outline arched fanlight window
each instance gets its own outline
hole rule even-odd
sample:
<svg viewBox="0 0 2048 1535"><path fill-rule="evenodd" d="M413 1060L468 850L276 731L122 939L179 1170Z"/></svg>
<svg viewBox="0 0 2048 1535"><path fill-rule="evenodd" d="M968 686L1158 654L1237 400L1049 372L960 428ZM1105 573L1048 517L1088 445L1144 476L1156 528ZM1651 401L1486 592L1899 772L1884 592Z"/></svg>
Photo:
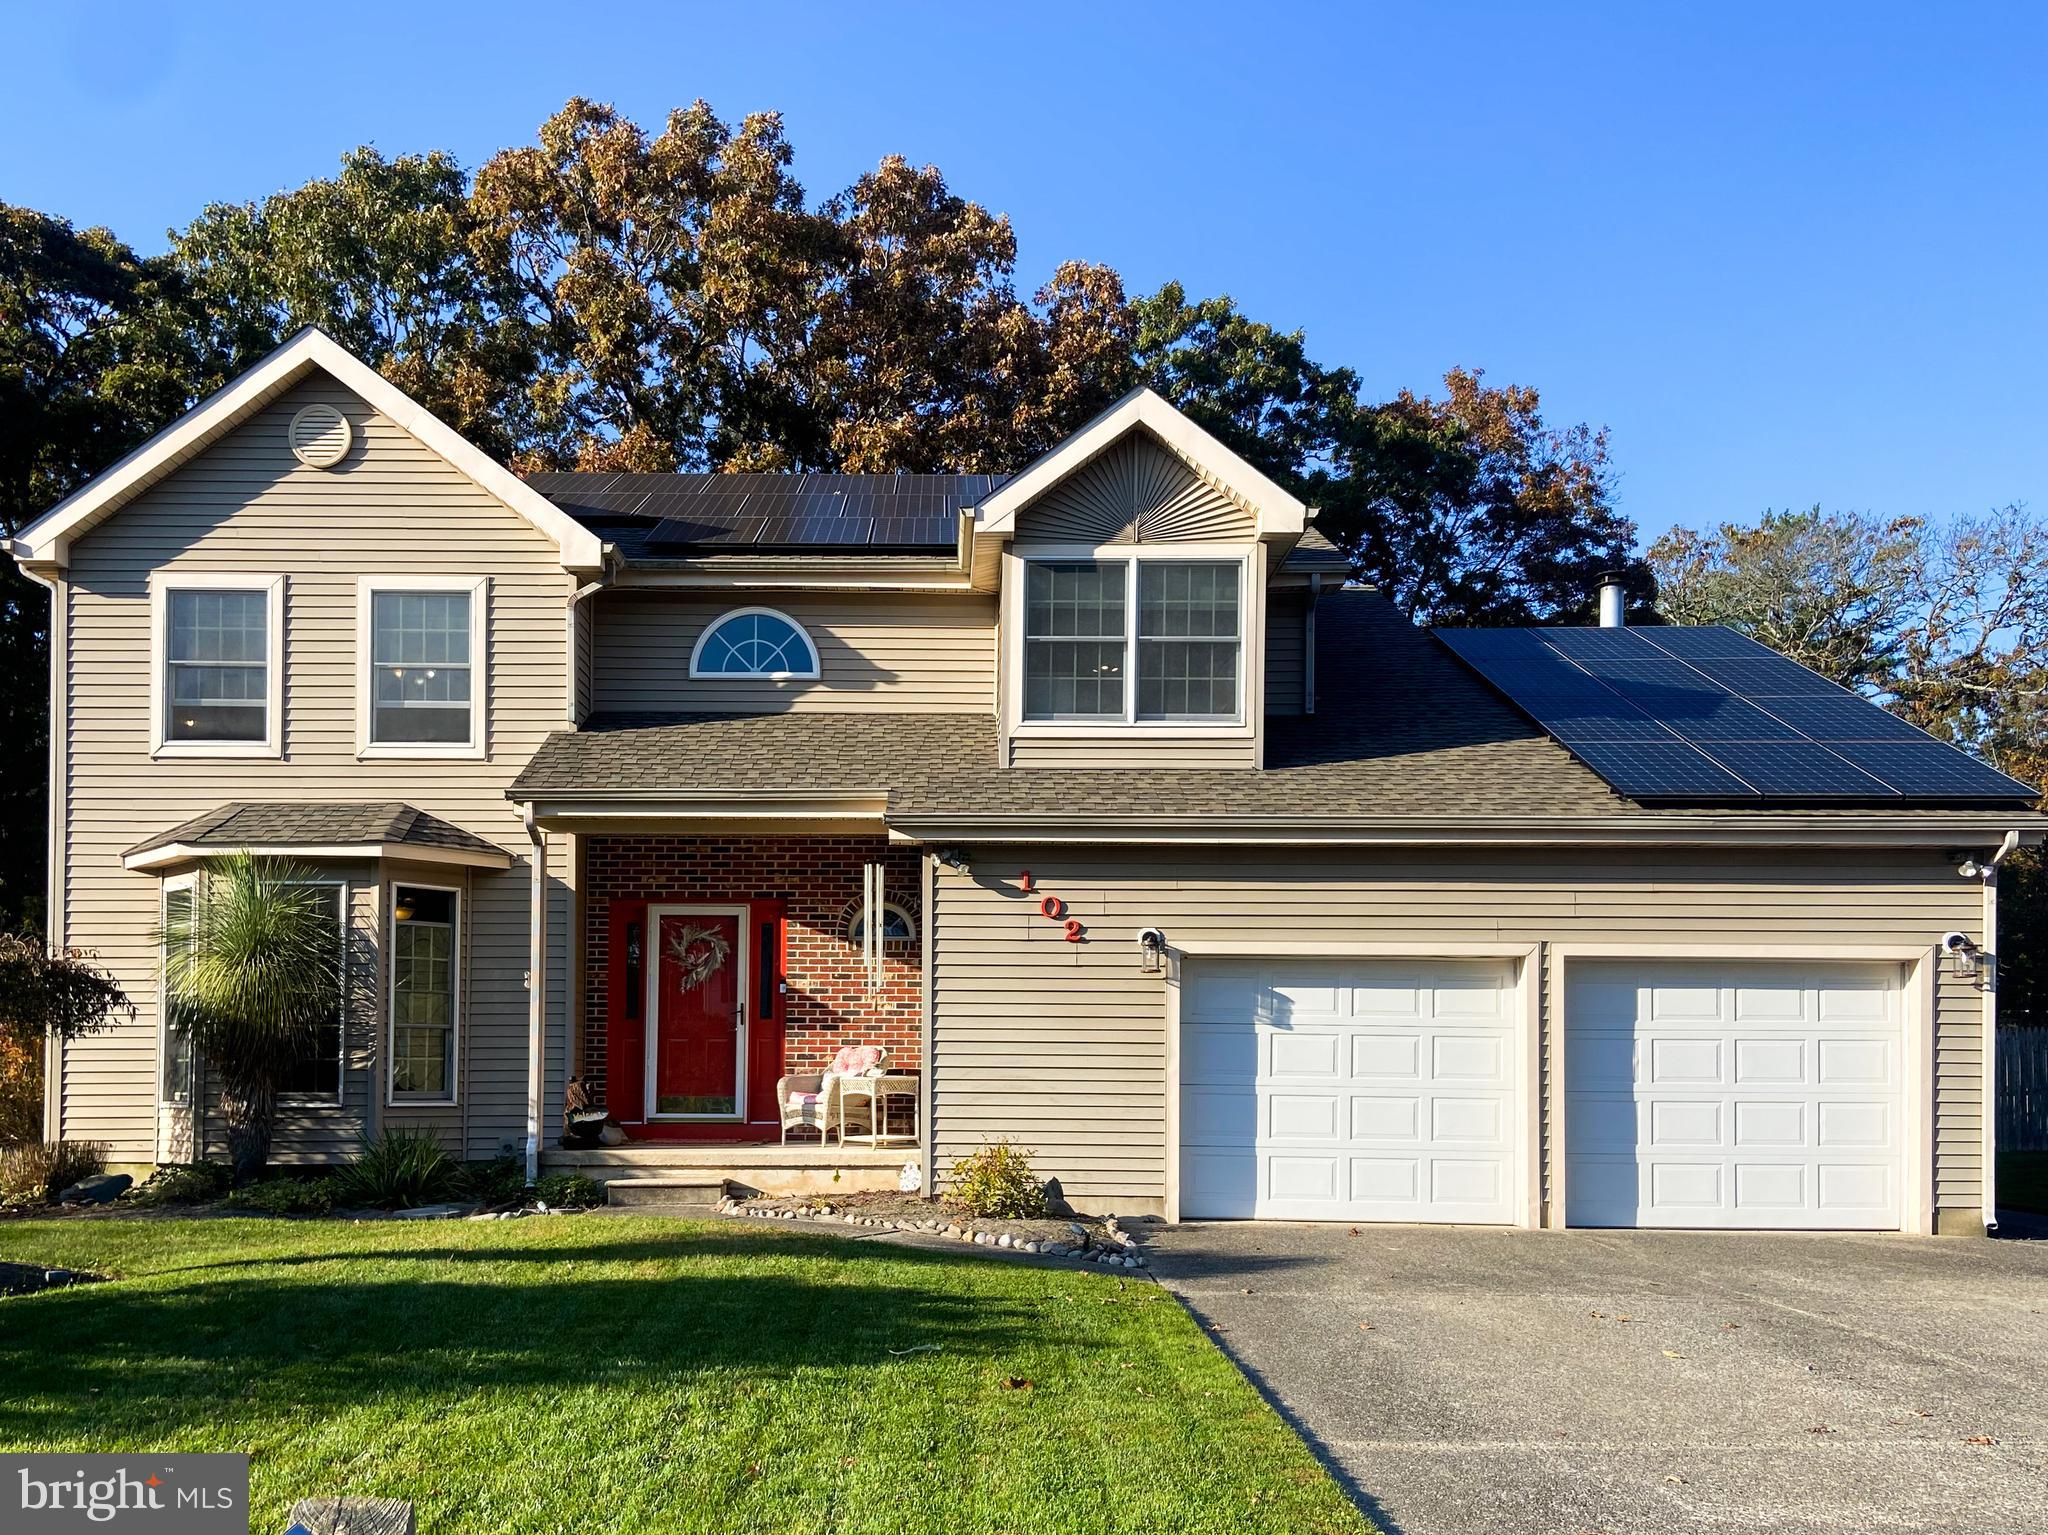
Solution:
<svg viewBox="0 0 2048 1535"><path fill-rule="evenodd" d="M691 677L741 677L783 679L816 679L821 675L817 650L802 627L784 614L768 608L742 608L724 614L706 628L693 649L690 666Z"/></svg>
<svg viewBox="0 0 2048 1535"><path fill-rule="evenodd" d="M885 902L883 906L882 937L885 943L912 942L916 937L916 926L908 911L894 902ZM865 937L866 921L864 912L856 906L847 922L846 933L849 942L858 946Z"/></svg>

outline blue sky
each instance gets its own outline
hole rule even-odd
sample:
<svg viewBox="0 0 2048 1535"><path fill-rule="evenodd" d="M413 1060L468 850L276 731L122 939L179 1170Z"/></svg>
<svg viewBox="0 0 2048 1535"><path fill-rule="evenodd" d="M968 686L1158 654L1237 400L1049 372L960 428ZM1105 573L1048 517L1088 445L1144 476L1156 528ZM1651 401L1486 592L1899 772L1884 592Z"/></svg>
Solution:
<svg viewBox="0 0 2048 1535"><path fill-rule="evenodd" d="M956 189L1014 218L1026 289L1068 256L1111 262L1136 292L1176 276L1197 294L1228 292L1253 316L1307 332L1313 356L1354 366L1375 393L1428 388L1454 363L1541 388L1550 416L1611 427L1624 508L1646 532L1814 503L1893 515L1975 511L2016 499L2048 507L2044 154L2048 13L2039 8L1863 4L1028 7L746 4L192 5L0 3L13 63L0 105L0 198L112 229L148 250L208 200L244 200L331 171L345 148L448 149L467 165L532 136L540 120L576 92L612 102L647 125L699 95L727 116L780 109L809 192L826 196L891 151L940 166Z"/></svg>

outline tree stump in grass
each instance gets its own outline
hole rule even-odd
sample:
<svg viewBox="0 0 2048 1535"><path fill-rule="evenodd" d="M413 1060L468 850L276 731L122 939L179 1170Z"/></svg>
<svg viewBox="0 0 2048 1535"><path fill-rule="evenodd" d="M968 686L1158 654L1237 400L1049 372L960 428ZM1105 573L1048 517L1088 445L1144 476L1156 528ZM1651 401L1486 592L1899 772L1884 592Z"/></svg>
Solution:
<svg viewBox="0 0 2048 1535"><path fill-rule="evenodd" d="M320 1497L300 1500L294 1507L286 1535L416 1535L413 1507L409 1501L369 1497Z"/></svg>

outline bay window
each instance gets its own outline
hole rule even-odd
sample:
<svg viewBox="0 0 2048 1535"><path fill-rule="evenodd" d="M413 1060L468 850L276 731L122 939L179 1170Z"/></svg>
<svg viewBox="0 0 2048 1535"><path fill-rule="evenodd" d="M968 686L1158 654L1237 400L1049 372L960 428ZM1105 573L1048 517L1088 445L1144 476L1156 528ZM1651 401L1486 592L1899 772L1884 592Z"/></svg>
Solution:
<svg viewBox="0 0 2048 1535"><path fill-rule="evenodd" d="M459 893L453 889L409 885L392 886L391 1053L390 1095L392 1103L447 1103L455 1101L458 1011Z"/></svg>

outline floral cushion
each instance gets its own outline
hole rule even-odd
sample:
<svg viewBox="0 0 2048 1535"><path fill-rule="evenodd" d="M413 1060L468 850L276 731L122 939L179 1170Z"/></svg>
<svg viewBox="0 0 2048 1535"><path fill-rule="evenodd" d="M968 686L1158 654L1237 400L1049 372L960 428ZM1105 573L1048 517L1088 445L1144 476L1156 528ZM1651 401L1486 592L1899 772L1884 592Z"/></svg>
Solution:
<svg viewBox="0 0 2048 1535"><path fill-rule="evenodd" d="M824 1097L823 1093L793 1092L788 1095L789 1102L793 1105L812 1105L822 1102Z"/></svg>
<svg viewBox="0 0 2048 1535"><path fill-rule="evenodd" d="M874 1046L845 1046L838 1051L829 1070L832 1074L844 1076L863 1076L879 1073L886 1055L885 1048Z"/></svg>

